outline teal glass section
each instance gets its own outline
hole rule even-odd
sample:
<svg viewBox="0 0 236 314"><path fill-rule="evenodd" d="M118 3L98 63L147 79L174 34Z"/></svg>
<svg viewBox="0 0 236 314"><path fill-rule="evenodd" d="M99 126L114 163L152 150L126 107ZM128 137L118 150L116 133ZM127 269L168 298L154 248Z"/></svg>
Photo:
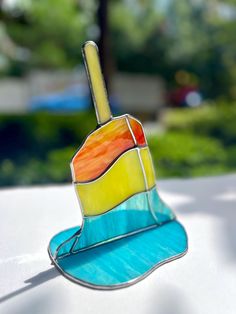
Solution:
<svg viewBox="0 0 236 314"><path fill-rule="evenodd" d="M174 220L161 226L157 226L144 232L141 232L106 244L62 258L57 261L57 265L67 276L84 284L95 286L102 286L106 287L113 286L125 285L131 281L140 278L155 268L168 261L181 256L187 251L187 239L185 231L178 222Z"/></svg>
<svg viewBox="0 0 236 314"><path fill-rule="evenodd" d="M150 206L152 210L155 214L158 223L161 224L169 220L171 220L175 218L175 216L171 209L163 202L158 193L155 186L154 190L153 188L150 192L147 192L148 194L150 205Z"/></svg>
<svg viewBox="0 0 236 314"><path fill-rule="evenodd" d="M153 217L149 209L148 200L146 192L142 192L130 198L118 206L114 208L110 211L99 216L87 217L84 220L84 226L81 234L78 238L77 242L73 249L75 251L89 246L125 235L136 230L142 229L148 226L157 224Z"/></svg>
<svg viewBox="0 0 236 314"><path fill-rule="evenodd" d="M49 245L49 247L50 253L53 257L55 253L59 246L60 245L64 242L72 237L72 240L64 244L62 249L60 250L63 251L65 252L63 253L68 253L70 249L72 244L74 243L75 239L73 236L78 233L78 232L80 229L81 228L77 226L60 232L53 237L50 242ZM62 252L61 254L63 254Z"/></svg>
<svg viewBox="0 0 236 314"><path fill-rule="evenodd" d="M58 256L62 256L69 253L73 245L73 252L101 243L124 236L135 231L146 228L150 226L163 223L174 219L174 215L171 211L160 198L155 187L150 192L143 192L133 196L110 211L98 216L85 217L81 233L74 231L74 238L68 241L59 248L58 252ZM64 237L57 236L60 240ZM58 242L58 238L52 242Z"/></svg>
<svg viewBox="0 0 236 314"><path fill-rule="evenodd" d="M75 227L61 232L54 236L49 245L49 253L55 264L65 275L74 280L89 286L109 288L113 287L118 287L143 277L152 270L166 262L179 257L185 253L187 249L187 237L184 228L175 220L175 216L170 209L160 198L155 187L150 191L137 194L133 196L121 204L110 211L98 216L88 217L84 218L83 226ZM145 228L144 232L140 231Z"/></svg>

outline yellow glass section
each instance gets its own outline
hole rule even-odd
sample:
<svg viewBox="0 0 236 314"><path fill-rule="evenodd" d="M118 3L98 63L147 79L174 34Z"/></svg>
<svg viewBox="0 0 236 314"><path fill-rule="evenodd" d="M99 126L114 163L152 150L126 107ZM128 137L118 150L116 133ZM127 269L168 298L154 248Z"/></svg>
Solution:
<svg viewBox="0 0 236 314"><path fill-rule="evenodd" d="M131 133L128 127L126 118L121 118L117 119L114 119L103 126L97 129L92 133L88 137L80 149L73 158L71 166L72 166L72 173L74 181L80 183L96 179L105 172L114 161L118 157L124 152L130 149L135 147L135 143Z"/></svg>
<svg viewBox="0 0 236 314"><path fill-rule="evenodd" d="M140 153L142 161L144 167L145 175L146 173L147 185L148 189L152 188L155 184L155 173L154 169L150 152L148 147L144 147L146 148L140 149Z"/></svg>
<svg viewBox="0 0 236 314"><path fill-rule="evenodd" d="M87 71L88 75L95 108L98 122L100 125L110 120L112 115L109 106L107 94L103 77L99 60L98 49L95 43L91 41L85 43L83 48L83 52Z"/></svg>
<svg viewBox="0 0 236 314"><path fill-rule="evenodd" d="M76 184L76 189L82 205L83 211L85 216L96 215L101 214L111 209L130 197L135 194L145 191L145 183L141 165L137 149L132 149L123 154L106 173L94 181L87 183L80 183Z"/></svg>

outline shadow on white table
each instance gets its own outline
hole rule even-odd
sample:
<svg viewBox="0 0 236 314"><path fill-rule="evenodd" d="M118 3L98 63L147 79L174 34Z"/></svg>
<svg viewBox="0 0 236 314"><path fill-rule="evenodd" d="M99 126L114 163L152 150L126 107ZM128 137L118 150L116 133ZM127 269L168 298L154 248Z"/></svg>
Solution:
<svg viewBox="0 0 236 314"><path fill-rule="evenodd" d="M186 228L189 236L189 253L181 259L163 266L139 283L128 288L114 291L96 291L74 284L59 274L55 268L51 266L47 253L47 245L52 235L61 230L81 222L81 217L74 191L72 186L61 186L7 189L0 190L0 233L1 237L0 248L0 313L35 313L128 313L195 314L214 313L235 314L236 304L235 296L236 280L236 230L235 226L236 216L236 174L227 176L195 179L177 180L166 180L158 182L160 193L164 200L172 206L180 220Z"/></svg>

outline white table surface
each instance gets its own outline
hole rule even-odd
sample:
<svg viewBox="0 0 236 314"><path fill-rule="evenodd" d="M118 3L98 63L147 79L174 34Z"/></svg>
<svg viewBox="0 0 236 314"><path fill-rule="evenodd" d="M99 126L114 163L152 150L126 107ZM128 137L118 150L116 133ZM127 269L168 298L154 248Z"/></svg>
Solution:
<svg viewBox="0 0 236 314"><path fill-rule="evenodd" d="M62 276L50 263L47 253L47 246L50 239L56 232L75 225L81 221L81 217L74 192L73 187L69 185L5 189L0 190L0 314L10 313L14 314L23 313L36 314L61 313L65 314L90 313L126 313L130 314L147 313L176 314L236 314L236 174L228 176L180 180L164 180L158 182L160 193L164 200L170 204L175 210L176 214L187 230L189 238L189 251L187 255L180 259L162 266L142 281L128 288L112 291L97 291L73 283Z"/></svg>

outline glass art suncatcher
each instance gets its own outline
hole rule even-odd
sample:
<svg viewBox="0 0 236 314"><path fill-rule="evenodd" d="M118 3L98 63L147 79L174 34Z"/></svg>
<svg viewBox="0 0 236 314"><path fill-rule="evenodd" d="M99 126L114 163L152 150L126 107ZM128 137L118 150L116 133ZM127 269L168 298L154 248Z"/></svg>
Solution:
<svg viewBox="0 0 236 314"><path fill-rule="evenodd" d="M89 41L85 43L82 50L94 103L98 124L97 128L89 134L82 145L72 158L71 169L73 181L83 216L83 225L60 232L51 239L48 250L52 262L65 276L74 281L93 288L106 289L114 289L130 285L140 280L161 265L184 255L187 250L187 234L171 210L160 198L156 189L154 168L146 139L141 123L129 114L117 117L112 117L100 65L97 46L94 42Z"/></svg>

